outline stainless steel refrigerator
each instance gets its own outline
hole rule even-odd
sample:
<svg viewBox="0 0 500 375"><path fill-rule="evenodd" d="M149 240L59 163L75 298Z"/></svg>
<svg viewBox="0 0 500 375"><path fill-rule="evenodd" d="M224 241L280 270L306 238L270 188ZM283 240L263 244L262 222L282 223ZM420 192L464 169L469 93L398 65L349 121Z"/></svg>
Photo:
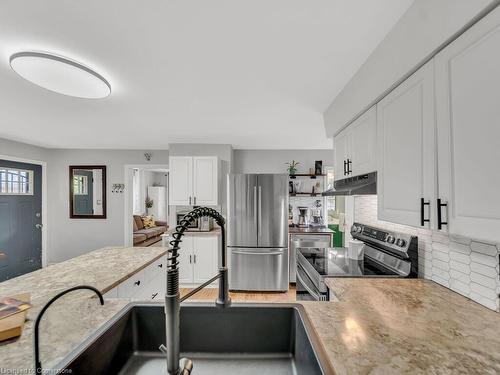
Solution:
<svg viewBox="0 0 500 375"><path fill-rule="evenodd" d="M228 218L227 222L228 234L229 275L229 286L231 290L258 291L287 291L289 283L288 250L288 174L228 174Z"/></svg>

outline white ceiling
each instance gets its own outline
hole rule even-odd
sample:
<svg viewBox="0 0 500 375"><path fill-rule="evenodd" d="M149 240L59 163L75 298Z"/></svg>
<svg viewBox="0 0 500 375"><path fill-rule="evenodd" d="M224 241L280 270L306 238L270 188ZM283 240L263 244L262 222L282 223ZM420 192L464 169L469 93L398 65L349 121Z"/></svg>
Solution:
<svg viewBox="0 0 500 375"><path fill-rule="evenodd" d="M92 0L78 1L0 0L0 136L46 147L70 148L162 149L175 142L232 144L236 149L291 149L330 148L332 142L325 137L322 113L409 6L413 0L150 0ZM42 89L18 77L9 66L9 55L24 50L40 50L57 53L77 60L93 68L109 80L113 92L108 98L95 100L68 97Z"/></svg>

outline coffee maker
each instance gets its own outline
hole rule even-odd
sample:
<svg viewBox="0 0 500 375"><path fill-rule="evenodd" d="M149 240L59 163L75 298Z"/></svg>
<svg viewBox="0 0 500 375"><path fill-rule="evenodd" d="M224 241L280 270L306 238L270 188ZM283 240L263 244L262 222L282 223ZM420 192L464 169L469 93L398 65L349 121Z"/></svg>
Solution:
<svg viewBox="0 0 500 375"><path fill-rule="evenodd" d="M299 211L298 223L298 227L305 228L309 227L309 214L308 216L309 207L297 207Z"/></svg>
<svg viewBox="0 0 500 375"><path fill-rule="evenodd" d="M317 200L315 206L316 207L312 209L312 215L313 221L312 225L316 227L321 227L324 225L323 216L323 210L322 206L321 201Z"/></svg>

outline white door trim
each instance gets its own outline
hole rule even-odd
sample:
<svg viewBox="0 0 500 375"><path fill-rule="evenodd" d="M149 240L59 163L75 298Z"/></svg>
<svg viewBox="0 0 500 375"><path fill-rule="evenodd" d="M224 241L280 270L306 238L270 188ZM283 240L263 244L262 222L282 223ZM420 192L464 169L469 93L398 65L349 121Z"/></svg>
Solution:
<svg viewBox="0 0 500 375"><path fill-rule="evenodd" d="M125 247L133 247L133 225L130 219L133 214L133 197L132 193L133 179L133 175L132 170L138 168L143 170L162 169L168 171L168 164L126 164L124 167L125 186L124 195L124 243L123 241Z"/></svg>
<svg viewBox="0 0 500 375"><path fill-rule="evenodd" d="M0 159L9 160L9 161L25 163L41 165L42 169L42 225L43 223L42 232L42 247L41 251L42 255L42 267L45 267L47 264L47 245L48 247L47 230L48 225L47 216L47 162L43 161L21 158L8 155L0 155Z"/></svg>

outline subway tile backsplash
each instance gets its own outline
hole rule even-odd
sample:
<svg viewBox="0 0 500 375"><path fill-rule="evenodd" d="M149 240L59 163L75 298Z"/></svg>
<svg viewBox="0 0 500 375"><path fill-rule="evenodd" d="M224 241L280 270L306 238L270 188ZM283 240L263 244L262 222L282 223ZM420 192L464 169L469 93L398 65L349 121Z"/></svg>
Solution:
<svg viewBox="0 0 500 375"><path fill-rule="evenodd" d="M354 221L366 224L417 235L419 239L419 277L430 279L467 297L495 311L500 311L499 293L500 295L499 264L500 244L489 243L460 236L453 235L381 221L377 220L377 196L355 196L354 201Z"/></svg>

